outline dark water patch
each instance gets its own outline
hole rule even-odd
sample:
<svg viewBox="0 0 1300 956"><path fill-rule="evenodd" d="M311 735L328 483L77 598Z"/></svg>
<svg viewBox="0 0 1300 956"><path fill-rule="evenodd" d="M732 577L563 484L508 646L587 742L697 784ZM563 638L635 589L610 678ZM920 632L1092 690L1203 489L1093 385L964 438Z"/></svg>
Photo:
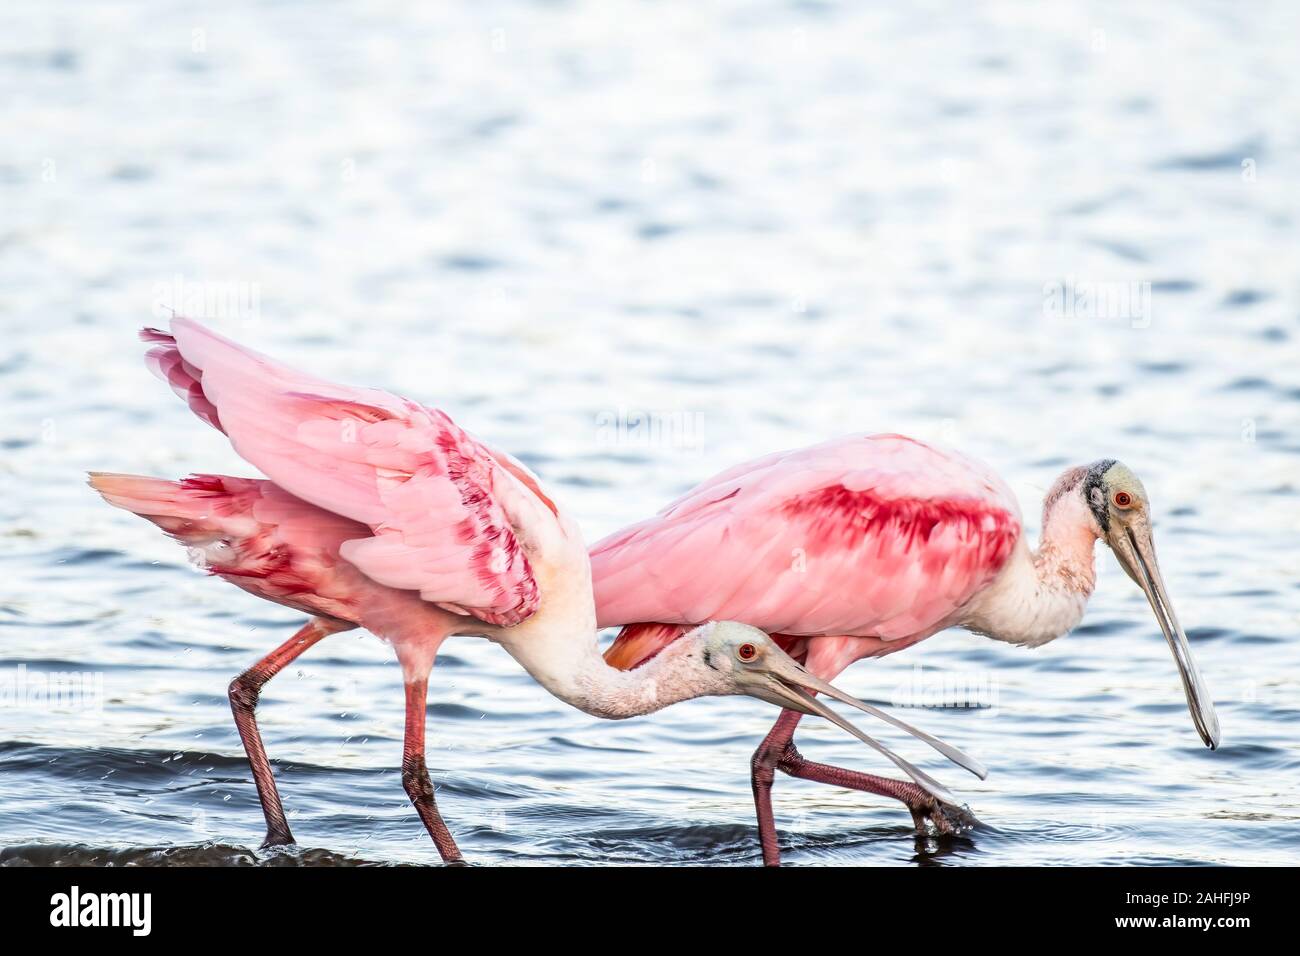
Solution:
<svg viewBox="0 0 1300 956"><path fill-rule="evenodd" d="M480 139L492 139L501 133L516 127L520 124L520 118L513 114L500 114L485 118L475 123L471 129L471 135Z"/></svg>
<svg viewBox="0 0 1300 956"><path fill-rule="evenodd" d="M1226 295L1221 304L1224 308L1246 308L1268 300L1272 296L1267 291L1256 289L1236 289L1231 291Z"/></svg>
<svg viewBox="0 0 1300 956"><path fill-rule="evenodd" d="M1074 629L1071 634L1084 636L1103 635L1117 635L1133 631L1137 625L1131 619L1117 618L1099 620L1086 620Z"/></svg>
<svg viewBox="0 0 1300 956"><path fill-rule="evenodd" d="M1231 170L1240 173L1243 161L1249 158L1258 160L1260 153L1260 144L1248 141L1235 148L1216 152L1184 154L1172 157L1155 164L1157 170L1173 170L1199 172L1210 172Z"/></svg>
<svg viewBox="0 0 1300 956"><path fill-rule="evenodd" d="M263 631L275 634L285 630L296 630L302 626L303 620L301 615L290 617L273 617L269 618L231 612L233 616L237 616L240 625L243 630L249 632Z"/></svg>
<svg viewBox="0 0 1300 956"><path fill-rule="evenodd" d="M1170 702L1164 703L1156 702L1136 703L1132 709L1135 713L1154 714L1168 714L1181 712L1184 708L1183 703Z"/></svg>
<svg viewBox="0 0 1300 956"><path fill-rule="evenodd" d="M1137 366L1140 371L1145 373L1163 375L1175 375L1185 373L1188 369L1188 364L1175 361L1140 361Z"/></svg>
<svg viewBox="0 0 1300 956"><path fill-rule="evenodd" d="M1187 856L1158 855L1146 853L1120 855L1100 857L1095 861L1095 865L1104 866L1158 867L1176 866L1199 867L1207 867L1223 865L1214 861L1200 857L1189 851Z"/></svg>
<svg viewBox="0 0 1300 956"><path fill-rule="evenodd" d="M1117 258L1129 262L1145 263L1151 259L1146 252L1136 246L1113 239L1103 239L1099 238L1089 241L1090 245L1108 252Z"/></svg>
<svg viewBox="0 0 1300 956"><path fill-rule="evenodd" d="M557 735L548 738L548 743L562 749L567 749L606 753L621 753L630 754L643 753L644 751L638 748L615 746L599 743L593 743L574 739L570 737Z"/></svg>
<svg viewBox="0 0 1300 956"><path fill-rule="evenodd" d="M1274 386L1269 380L1255 376L1244 376L1233 379L1220 387L1220 391L1260 391L1271 390Z"/></svg>
<svg viewBox="0 0 1300 956"><path fill-rule="evenodd" d="M52 556L55 563L75 566L118 561L126 557L124 552L107 549L58 548Z"/></svg>
<svg viewBox="0 0 1300 956"><path fill-rule="evenodd" d="M444 257L441 261L441 266L451 271L466 272L481 272L495 270L502 268L504 263L494 258L484 255L469 253L462 253Z"/></svg>
<svg viewBox="0 0 1300 956"><path fill-rule="evenodd" d="M663 825L640 827L610 828L585 836L593 850L611 857L662 863L704 861L706 854L731 854L745 858L755 856L753 829L747 826L715 824L681 826Z"/></svg>
<svg viewBox="0 0 1300 956"><path fill-rule="evenodd" d="M647 241L653 241L669 237L683 231L684 227L679 224L656 222L650 222L639 225L636 229L637 238Z"/></svg>
<svg viewBox="0 0 1300 956"><path fill-rule="evenodd" d="M351 658L334 655L309 657L312 667L331 668L359 668L373 670L393 670L397 663L395 659L385 659L375 660L364 657ZM453 669L464 666L463 662L451 655L439 654L436 665L438 670ZM378 639L358 631L357 635L373 641Z"/></svg>
<svg viewBox="0 0 1300 956"><path fill-rule="evenodd" d="M1183 294L1190 293L1199 288L1199 284L1192 279L1177 278L1179 279L1152 280L1151 289L1152 293Z"/></svg>
<svg viewBox="0 0 1300 956"><path fill-rule="evenodd" d="M109 179L119 182L128 183L143 182L153 177L153 171L150 167L138 164L128 164L115 165L109 174Z"/></svg>
<svg viewBox="0 0 1300 956"><path fill-rule="evenodd" d="M984 835L980 826L961 835L918 834L910 824L905 810L899 807L895 815L901 817L900 822L851 827L837 833L834 829L812 830L805 825L796 831L783 835L783 864L813 864L826 865L836 860L879 863L911 863L918 866L942 866L977 856L981 851L981 843Z"/></svg>
<svg viewBox="0 0 1300 956"><path fill-rule="evenodd" d="M139 571L156 573L170 570L179 571L193 571L192 567L179 561L165 564L157 561L146 561L129 559L121 561L118 565L123 571ZM151 589L147 588L130 588L119 591L119 596L126 597L141 593Z"/></svg>
<svg viewBox="0 0 1300 956"><path fill-rule="evenodd" d="M1047 378L1052 378L1057 377L1078 371L1079 367L1075 363L1069 362L1060 362L1040 367L1035 369L1035 373L1040 376Z"/></svg>
<svg viewBox="0 0 1300 956"><path fill-rule="evenodd" d="M1150 747L1149 743L1145 741L1125 739L1121 737L1109 739L1106 744L1107 748L1118 749L1145 749ZM1127 701L1126 697L1119 697L1112 695L1103 695L1106 699L1116 701Z"/></svg>
<svg viewBox="0 0 1300 956"><path fill-rule="evenodd" d="M63 778L98 778L118 773L137 781L149 779L168 780L196 770L210 771L217 768L232 771L247 770L247 762L242 758L197 752L136 751L112 748L83 749L79 748L55 748L13 741L0 742L0 766L19 771L39 770L44 775Z"/></svg>
<svg viewBox="0 0 1300 956"><path fill-rule="evenodd" d="M430 702L425 709L429 720L508 722L515 722L521 720L523 715L502 710L498 707L483 708L456 703L438 702Z"/></svg>
<svg viewBox="0 0 1300 956"><path fill-rule="evenodd" d="M1244 645L1274 645L1279 644L1288 639L1275 635L1249 634L1233 635L1232 643Z"/></svg>
<svg viewBox="0 0 1300 956"><path fill-rule="evenodd" d="M247 760L242 754L238 756L194 751L133 750L107 747L94 749L74 748L57 748L15 741L0 742L0 767L18 771L37 771L44 775L61 778L96 779L116 774L118 782L142 785L150 782L164 783L195 774L221 773L220 780L243 780L249 773ZM303 762L275 760L277 772L282 774L364 776L373 774L375 770L326 766Z"/></svg>
<svg viewBox="0 0 1300 956"><path fill-rule="evenodd" d="M185 648L187 644L164 632L153 630L147 630L134 637L121 641L120 646L131 649L137 649L153 651L160 650L174 651Z"/></svg>
<svg viewBox="0 0 1300 956"><path fill-rule="evenodd" d="M1085 694L1074 699L1079 703L1101 703L1127 700L1126 696L1107 691L1100 691L1095 693Z"/></svg>
<svg viewBox="0 0 1300 956"><path fill-rule="evenodd" d="M572 472L559 472L553 479L557 485L566 487L591 489L612 487L616 484L612 480L595 477L584 473Z"/></svg>
<svg viewBox="0 0 1300 956"><path fill-rule="evenodd" d="M367 866L392 865L363 860L326 850L293 846L261 851L225 844L208 843L190 846L102 848L73 844L37 844L10 846L0 849L0 866L71 867L141 867L196 866L224 867Z"/></svg>
<svg viewBox="0 0 1300 956"><path fill-rule="evenodd" d="M990 842L1025 843L1107 843L1129 841L1139 837L1141 830L1138 826L1110 820L1116 805L1108 799L1085 794L1075 795L1083 807L1093 807L1093 820L1074 822L1036 821L1029 825L1017 825L990 827L979 837ZM1086 816L1090 811L1084 808L1083 812Z"/></svg>
<svg viewBox="0 0 1300 956"><path fill-rule="evenodd" d="M1099 670L1099 664L1073 664L1062 661L1053 665L1051 672L1059 674L1085 674L1094 673Z"/></svg>
<svg viewBox="0 0 1300 956"><path fill-rule="evenodd" d="M1140 196L1137 192L1127 187L1110 191L1098 196L1087 198L1064 207L1060 210L1064 215L1075 216L1088 216L1131 202Z"/></svg>

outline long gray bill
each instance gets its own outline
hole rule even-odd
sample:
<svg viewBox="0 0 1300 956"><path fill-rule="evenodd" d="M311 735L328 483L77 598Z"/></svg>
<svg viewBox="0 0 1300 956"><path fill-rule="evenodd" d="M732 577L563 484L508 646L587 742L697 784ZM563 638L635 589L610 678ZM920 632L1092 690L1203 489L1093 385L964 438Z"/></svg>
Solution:
<svg viewBox="0 0 1300 956"><path fill-rule="evenodd" d="M1134 551L1140 576L1137 580L1152 607L1178 667L1189 710L1197 730L1204 743L1211 749L1217 749L1221 739L1219 723L1212 701L1194 661L1186 636L1175 615L1154 555L1154 548L1149 541L1144 549L1130 528L1127 533Z"/></svg>
<svg viewBox="0 0 1300 956"><path fill-rule="evenodd" d="M839 701L893 725L923 741L953 762L975 775L982 780L987 778L988 770L982 763L953 746L872 705L857 699L841 691L833 685L821 680L805 670L806 686Z"/></svg>

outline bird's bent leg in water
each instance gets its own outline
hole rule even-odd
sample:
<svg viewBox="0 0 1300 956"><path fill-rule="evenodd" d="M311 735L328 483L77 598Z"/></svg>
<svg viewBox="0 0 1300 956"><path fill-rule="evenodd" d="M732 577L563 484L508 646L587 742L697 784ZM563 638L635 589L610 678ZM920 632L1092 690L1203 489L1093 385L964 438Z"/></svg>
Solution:
<svg viewBox="0 0 1300 956"><path fill-rule="evenodd" d="M779 844L771 803L771 790L776 769L794 777L888 797L904 803L910 811L918 833L925 833L925 823L928 819L941 834L955 834L976 824L975 818L963 809L941 802L915 783L876 776L809 761L800 754L793 740L801 714L784 709L776 722L751 759L751 781L755 800L764 865L777 866L780 862Z"/></svg>
<svg viewBox="0 0 1300 956"><path fill-rule="evenodd" d="M425 756L425 740L427 676L405 682L406 702L406 717L402 767L403 784L445 863L451 864L462 863L463 858L436 805L433 786L428 773Z"/></svg>
<svg viewBox="0 0 1300 956"><path fill-rule="evenodd" d="M229 686L229 697L235 722L247 755L267 825L267 832L263 847L293 844L294 840L289 829L255 718L255 710L262 686L306 650L326 636L356 627L351 623L314 617L291 638L234 679Z"/></svg>
<svg viewBox="0 0 1300 956"><path fill-rule="evenodd" d="M942 802L913 782L896 780L809 761L797 750L791 735L777 763L779 769L794 777L889 797L900 801L908 807L918 833L925 834L925 821L929 820L939 833L951 835L956 834L976 824L975 818L964 809Z"/></svg>

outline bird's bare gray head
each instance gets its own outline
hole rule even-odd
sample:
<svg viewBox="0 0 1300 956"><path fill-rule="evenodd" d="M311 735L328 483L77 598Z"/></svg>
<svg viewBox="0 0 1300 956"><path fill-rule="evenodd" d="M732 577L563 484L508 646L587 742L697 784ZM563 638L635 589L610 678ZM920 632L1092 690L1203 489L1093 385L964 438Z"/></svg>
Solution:
<svg viewBox="0 0 1300 956"><path fill-rule="evenodd" d="M1220 731L1213 704L1196 667L1184 632L1177 620L1158 565L1153 538L1150 502L1143 484L1128 467L1111 458L1090 464L1080 485L1082 494L1099 536L1113 551L1120 565L1146 595L1178 665L1189 708L1198 732L1207 746L1213 749L1219 745Z"/></svg>
<svg viewBox="0 0 1300 956"><path fill-rule="evenodd" d="M735 621L718 621L702 625L684 635L684 643L694 646L690 652L697 660L701 670L708 672L704 679L714 683L718 695L747 695L784 707L792 707L806 713L815 713L804 706L804 698L810 698L806 691L821 689L811 684L817 681L762 630Z"/></svg>

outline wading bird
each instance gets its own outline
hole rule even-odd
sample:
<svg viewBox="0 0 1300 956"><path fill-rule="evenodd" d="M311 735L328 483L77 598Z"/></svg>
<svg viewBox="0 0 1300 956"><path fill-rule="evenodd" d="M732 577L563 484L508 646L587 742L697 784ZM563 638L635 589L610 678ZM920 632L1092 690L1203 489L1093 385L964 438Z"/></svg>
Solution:
<svg viewBox="0 0 1300 956"><path fill-rule="evenodd" d="M605 655L609 664L634 671L668 649L694 623L715 618L742 621L766 631L819 678L832 681L851 662L900 650L955 625L1010 643L1035 647L1064 634L1078 624L1094 585L1094 541L1102 539L1147 597L1176 660L1192 718L1203 741L1213 750L1220 740L1217 718L1167 594L1156 559L1147 493L1134 473L1114 459L1068 469L1045 496L1040 547L1032 552L1024 538L1018 507L1010 489L988 468L964 456L897 435L852 436L747 462L703 482L656 515L601 540L591 551L599 626L625 626ZM770 796L776 768L790 775L899 799L907 805L919 830L927 819L942 832L960 828L970 819L962 810L912 784L809 762L792 741L801 714L786 710L752 758L752 779L764 861L772 866L780 861Z"/></svg>
<svg viewBox="0 0 1300 956"><path fill-rule="evenodd" d="M239 346L191 320L177 318L168 333L146 328L147 362L205 422L227 434L236 451L271 480L196 475L179 481L93 472L89 482L110 503L148 519L187 546L197 563L247 592L311 615L299 632L231 682L228 695L268 825L265 846L293 843L253 713L263 685L307 649L329 635L361 626L394 646L404 675L406 704L402 774L404 786L444 861L460 862L461 854L436 805L424 755L427 681L440 645L449 635L480 635L499 644L553 695L592 715L616 720L700 696L743 694L830 720L883 753L935 798L950 799L940 784L844 720L808 692L822 693L902 727L969 769L982 769L954 749L810 675L758 629L733 622L703 622L652 664L631 674L607 665L598 650L589 558L579 530L519 462L478 442L443 413L381 391L338 385L314 378Z"/></svg>

